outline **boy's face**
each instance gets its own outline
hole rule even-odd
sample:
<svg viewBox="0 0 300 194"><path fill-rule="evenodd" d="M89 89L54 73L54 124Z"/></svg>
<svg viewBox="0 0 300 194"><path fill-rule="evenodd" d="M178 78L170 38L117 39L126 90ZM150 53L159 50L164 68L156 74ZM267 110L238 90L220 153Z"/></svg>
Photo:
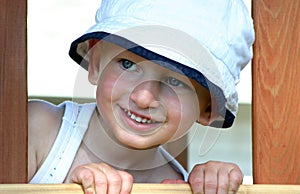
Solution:
<svg viewBox="0 0 300 194"><path fill-rule="evenodd" d="M103 41L92 49L89 68L89 79L92 84L97 85L97 105L100 116L100 121L105 130L116 140L126 146L137 149L144 149L159 145L178 138L184 135L195 121L198 120L200 114L206 111L207 106L210 102L210 96L207 90L201 87L197 88L197 93L203 93L203 97L198 98L194 86L187 77L160 66L156 64L115 45Z"/></svg>

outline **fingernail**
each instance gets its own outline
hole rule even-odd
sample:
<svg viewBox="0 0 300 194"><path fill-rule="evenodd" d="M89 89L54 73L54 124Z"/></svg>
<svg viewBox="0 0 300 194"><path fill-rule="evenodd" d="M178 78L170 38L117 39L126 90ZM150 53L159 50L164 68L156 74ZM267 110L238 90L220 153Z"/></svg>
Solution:
<svg viewBox="0 0 300 194"><path fill-rule="evenodd" d="M93 188L89 187L91 188L87 188L85 191L85 194L94 194L94 192Z"/></svg>

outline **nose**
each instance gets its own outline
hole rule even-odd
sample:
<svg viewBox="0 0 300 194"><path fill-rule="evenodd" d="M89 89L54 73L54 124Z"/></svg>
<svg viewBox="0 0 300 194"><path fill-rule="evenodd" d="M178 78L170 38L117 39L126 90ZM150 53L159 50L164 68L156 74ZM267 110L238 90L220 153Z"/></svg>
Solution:
<svg viewBox="0 0 300 194"><path fill-rule="evenodd" d="M145 81L134 88L133 92L130 95L131 100L135 102L137 106L138 106L141 108L154 108L159 106L158 96L159 92L160 83L157 81Z"/></svg>

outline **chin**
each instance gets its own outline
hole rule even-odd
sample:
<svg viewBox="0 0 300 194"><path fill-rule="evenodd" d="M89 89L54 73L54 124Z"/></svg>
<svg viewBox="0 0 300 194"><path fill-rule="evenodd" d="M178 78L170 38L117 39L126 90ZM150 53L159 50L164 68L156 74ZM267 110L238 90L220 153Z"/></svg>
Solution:
<svg viewBox="0 0 300 194"><path fill-rule="evenodd" d="M131 138L130 139L127 135L128 138L124 137L126 136L121 136L121 138L116 138L119 140L120 144L126 147L137 150L144 150L154 148L159 146L160 144L152 142L151 140L144 137L139 136L137 137L133 137L136 135L131 136L130 134Z"/></svg>
<svg viewBox="0 0 300 194"><path fill-rule="evenodd" d="M128 146L131 148L137 150L144 150L156 148L160 145L154 145L152 146L133 146L135 147Z"/></svg>

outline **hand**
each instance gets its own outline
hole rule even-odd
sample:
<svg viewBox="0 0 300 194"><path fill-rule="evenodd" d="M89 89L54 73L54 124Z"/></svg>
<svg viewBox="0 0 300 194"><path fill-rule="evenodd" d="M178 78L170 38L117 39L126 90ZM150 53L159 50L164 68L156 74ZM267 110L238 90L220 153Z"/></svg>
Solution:
<svg viewBox="0 0 300 194"><path fill-rule="evenodd" d="M243 174L239 167L235 164L231 163L220 162L214 161L210 161L203 164L199 164L194 167L191 172L189 176L189 182L194 193L217 194L237 193L239 186L242 182L243 178Z"/></svg>
<svg viewBox="0 0 300 194"><path fill-rule="evenodd" d="M81 184L83 187L85 194L129 194L131 191L133 183L133 179L132 175L124 171L119 171L104 163L91 163L86 165L80 166L74 169L70 176L70 182Z"/></svg>

